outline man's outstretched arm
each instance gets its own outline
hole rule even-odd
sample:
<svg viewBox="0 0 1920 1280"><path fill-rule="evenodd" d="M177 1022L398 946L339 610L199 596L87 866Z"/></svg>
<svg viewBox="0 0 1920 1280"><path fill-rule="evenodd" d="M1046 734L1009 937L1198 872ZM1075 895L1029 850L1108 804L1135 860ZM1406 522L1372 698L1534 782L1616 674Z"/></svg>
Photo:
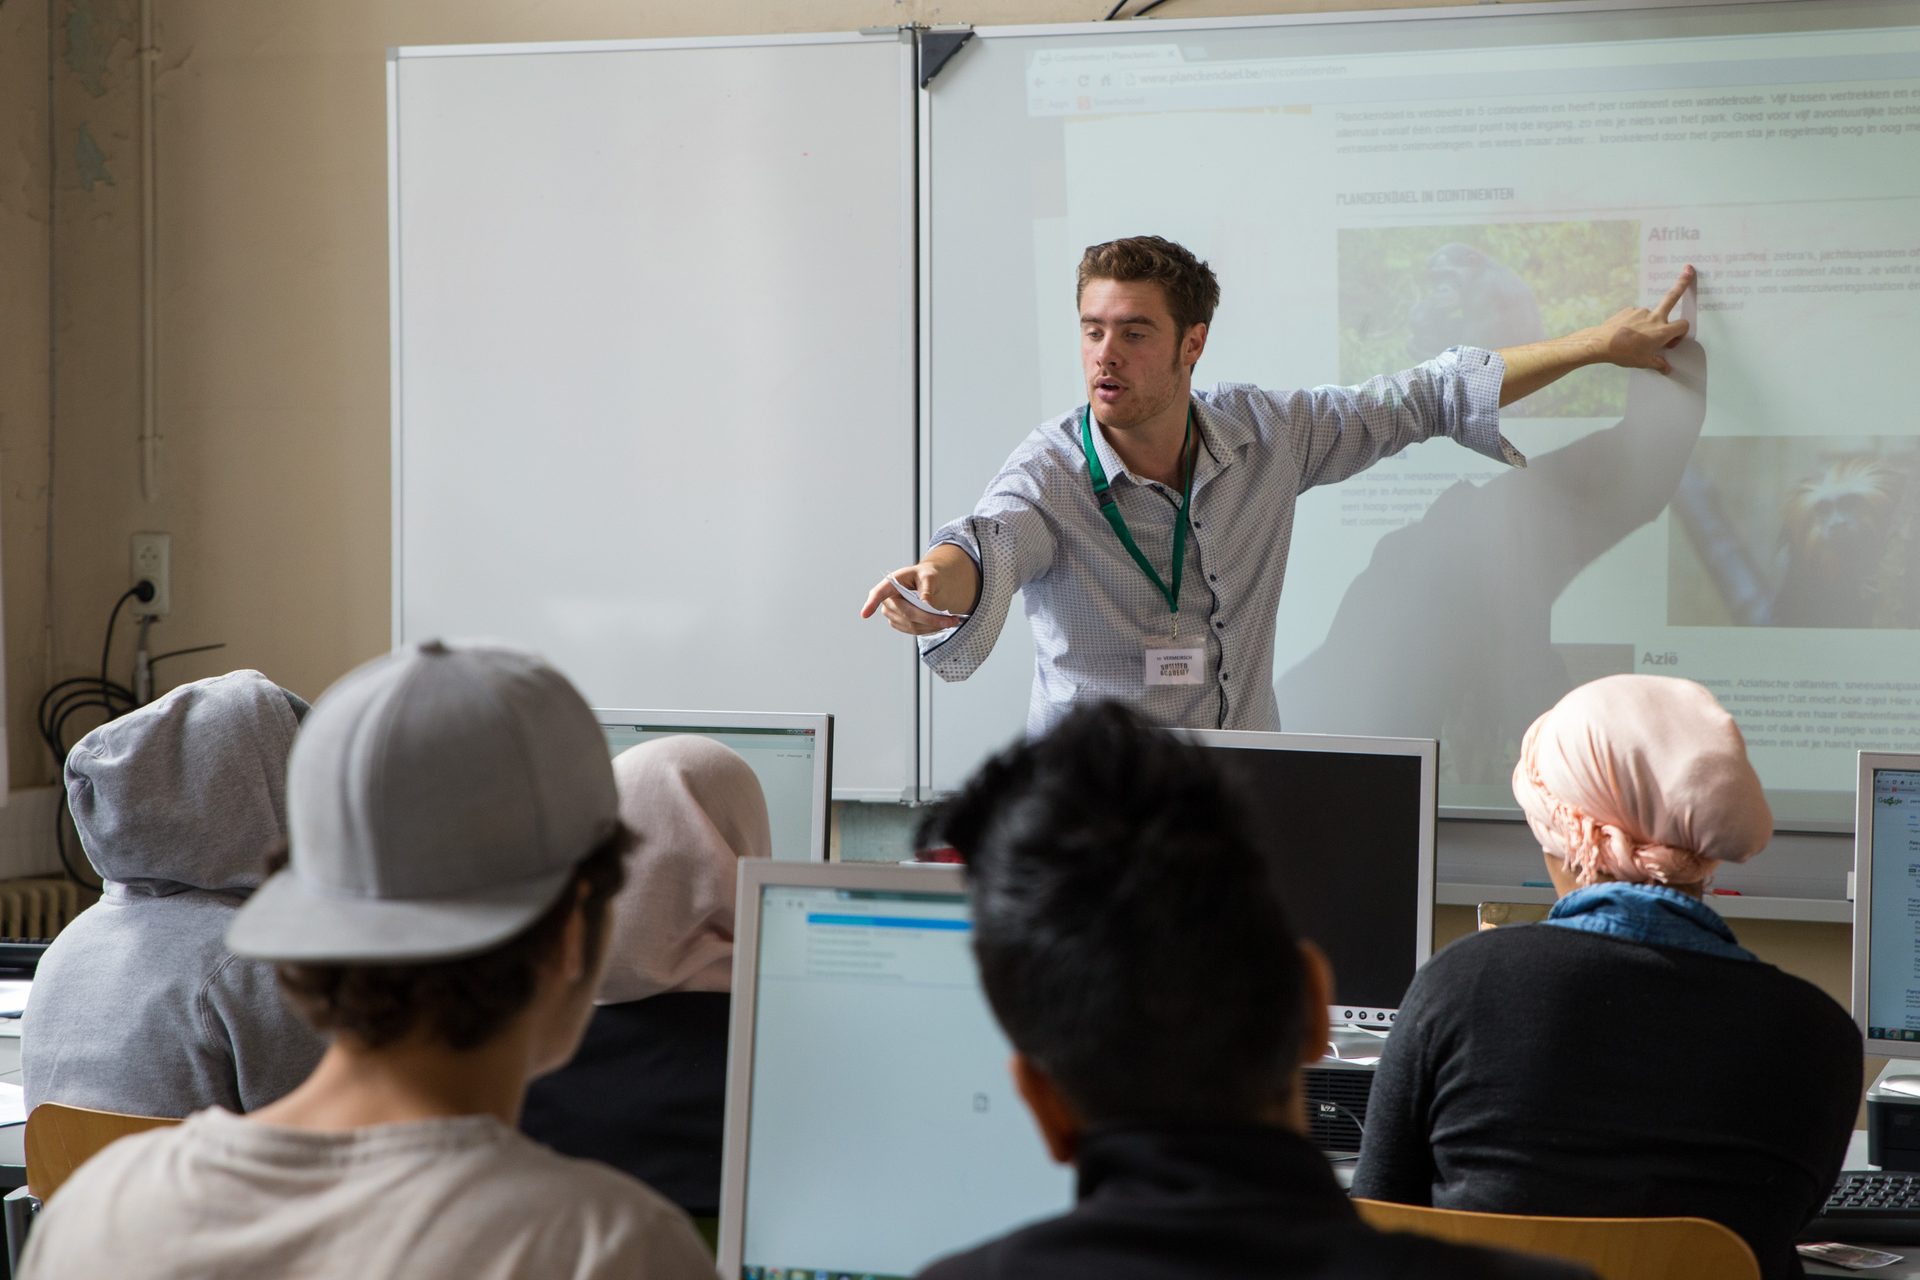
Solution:
<svg viewBox="0 0 1920 1280"><path fill-rule="evenodd" d="M1664 374L1671 370L1661 352L1678 344L1691 327L1685 319L1670 319L1673 309L1696 281L1696 270L1689 264L1656 308L1627 307L1601 324L1563 337L1500 350L1507 366L1499 400L1503 407L1547 386L1572 371L1590 364L1607 363L1629 368L1652 368Z"/></svg>

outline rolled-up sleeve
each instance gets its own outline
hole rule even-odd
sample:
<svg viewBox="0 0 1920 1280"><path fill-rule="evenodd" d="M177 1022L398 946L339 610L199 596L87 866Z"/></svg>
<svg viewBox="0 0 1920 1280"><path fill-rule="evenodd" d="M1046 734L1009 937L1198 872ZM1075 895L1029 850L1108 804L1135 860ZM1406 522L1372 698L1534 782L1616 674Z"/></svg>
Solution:
<svg viewBox="0 0 1920 1280"><path fill-rule="evenodd" d="M1299 469L1301 489L1346 480L1382 458L1423 440L1442 435L1496 461L1523 467L1526 459L1499 434L1499 401L1506 366L1498 352L1465 347L1450 349L1433 359L1395 375L1375 377L1356 387L1321 387L1285 393L1258 393L1273 400L1264 416L1285 438Z"/></svg>
<svg viewBox="0 0 1920 1280"><path fill-rule="evenodd" d="M1040 484L1022 468L1011 465L996 477L974 512L939 529L929 545L956 544L973 558L981 574L980 596L973 611L959 627L919 639L922 659L930 670L948 682L966 679L986 660L998 638L1016 591L1046 572L1053 562L1057 539L1041 501Z"/></svg>

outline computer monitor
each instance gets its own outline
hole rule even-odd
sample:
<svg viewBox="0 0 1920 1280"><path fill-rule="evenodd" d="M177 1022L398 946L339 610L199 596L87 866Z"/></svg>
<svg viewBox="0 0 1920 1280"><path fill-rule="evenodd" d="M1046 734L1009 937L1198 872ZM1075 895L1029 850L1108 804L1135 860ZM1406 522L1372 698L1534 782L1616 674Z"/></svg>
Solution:
<svg viewBox="0 0 1920 1280"><path fill-rule="evenodd" d="M1920 753L1858 753L1853 921L1852 1011L1864 1034L1866 1053L1906 1059L1920 1058Z"/></svg>
<svg viewBox="0 0 1920 1280"><path fill-rule="evenodd" d="M668 736L692 734L710 738L737 751L755 771L768 806L775 861L823 861L827 860L833 717L827 714L748 713L638 709L595 709L595 714L615 755L636 744Z"/></svg>
<svg viewBox="0 0 1920 1280"><path fill-rule="evenodd" d="M1243 790L1293 928L1328 953L1334 973L1333 1024L1370 1028L1389 1028L1417 968L1432 954L1438 745L1434 740L1229 731L1186 731L1186 736L1208 748L1223 769Z"/></svg>
<svg viewBox="0 0 1920 1280"><path fill-rule="evenodd" d="M723 1277L909 1277L933 1260L1069 1207L1073 1172L1052 1162L1009 1076L1010 1048L983 998L971 949L969 908L959 867L846 864L806 865L742 862L736 935L718 1260Z"/></svg>

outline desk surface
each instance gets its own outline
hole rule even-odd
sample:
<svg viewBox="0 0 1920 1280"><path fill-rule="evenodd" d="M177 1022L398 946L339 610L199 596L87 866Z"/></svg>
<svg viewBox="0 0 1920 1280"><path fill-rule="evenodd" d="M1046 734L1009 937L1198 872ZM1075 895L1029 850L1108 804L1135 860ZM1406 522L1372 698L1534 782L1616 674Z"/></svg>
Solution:
<svg viewBox="0 0 1920 1280"><path fill-rule="evenodd" d="M1904 1255L1902 1262L1887 1267L1864 1272L1841 1269L1809 1261L1805 1268L1809 1275L1878 1277L1884 1280L1920 1280L1920 1245L1893 1245L1873 1246L1872 1241L1849 1241ZM24 1124L0 1125L0 1192L25 1185ZM20 1038L0 1034L0 1081L18 1084L20 1080ZM1872 1168L1866 1163L1867 1135L1863 1129L1855 1132L1850 1143L1845 1166L1848 1170ZM1351 1161L1336 1162L1335 1170L1343 1185L1350 1184L1352 1173Z"/></svg>
<svg viewBox="0 0 1920 1280"><path fill-rule="evenodd" d="M1808 1275L1835 1276L1878 1277L1888 1280L1920 1280L1920 1244L1877 1245L1868 1240L1848 1240L1844 1243L1862 1245L1901 1255L1902 1261L1886 1267L1863 1271L1852 1271L1807 1260L1805 1268ZM1851 1138L1844 1166L1845 1170L1863 1170L1874 1168L1867 1161L1867 1135L1865 1130L1856 1130Z"/></svg>

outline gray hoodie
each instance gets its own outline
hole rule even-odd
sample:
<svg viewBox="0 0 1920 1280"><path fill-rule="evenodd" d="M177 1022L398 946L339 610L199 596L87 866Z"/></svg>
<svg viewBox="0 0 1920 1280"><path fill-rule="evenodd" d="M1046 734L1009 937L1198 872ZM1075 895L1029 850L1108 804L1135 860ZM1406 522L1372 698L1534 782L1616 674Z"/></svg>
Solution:
<svg viewBox="0 0 1920 1280"><path fill-rule="evenodd" d="M286 841L285 784L288 755L306 704L255 671L245 670L184 686L86 735L70 752L65 768L69 803L87 858L105 883L102 900L75 919L48 948L39 966L22 1031L23 1082L27 1107L48 1101L135 1114L178 1117L212 1105L248 1112L281 1096L309 1075L325 1043L282 1002L271 964L235 958L224 949L223 936L233 912L262 880L266 858Z"/></svg>

